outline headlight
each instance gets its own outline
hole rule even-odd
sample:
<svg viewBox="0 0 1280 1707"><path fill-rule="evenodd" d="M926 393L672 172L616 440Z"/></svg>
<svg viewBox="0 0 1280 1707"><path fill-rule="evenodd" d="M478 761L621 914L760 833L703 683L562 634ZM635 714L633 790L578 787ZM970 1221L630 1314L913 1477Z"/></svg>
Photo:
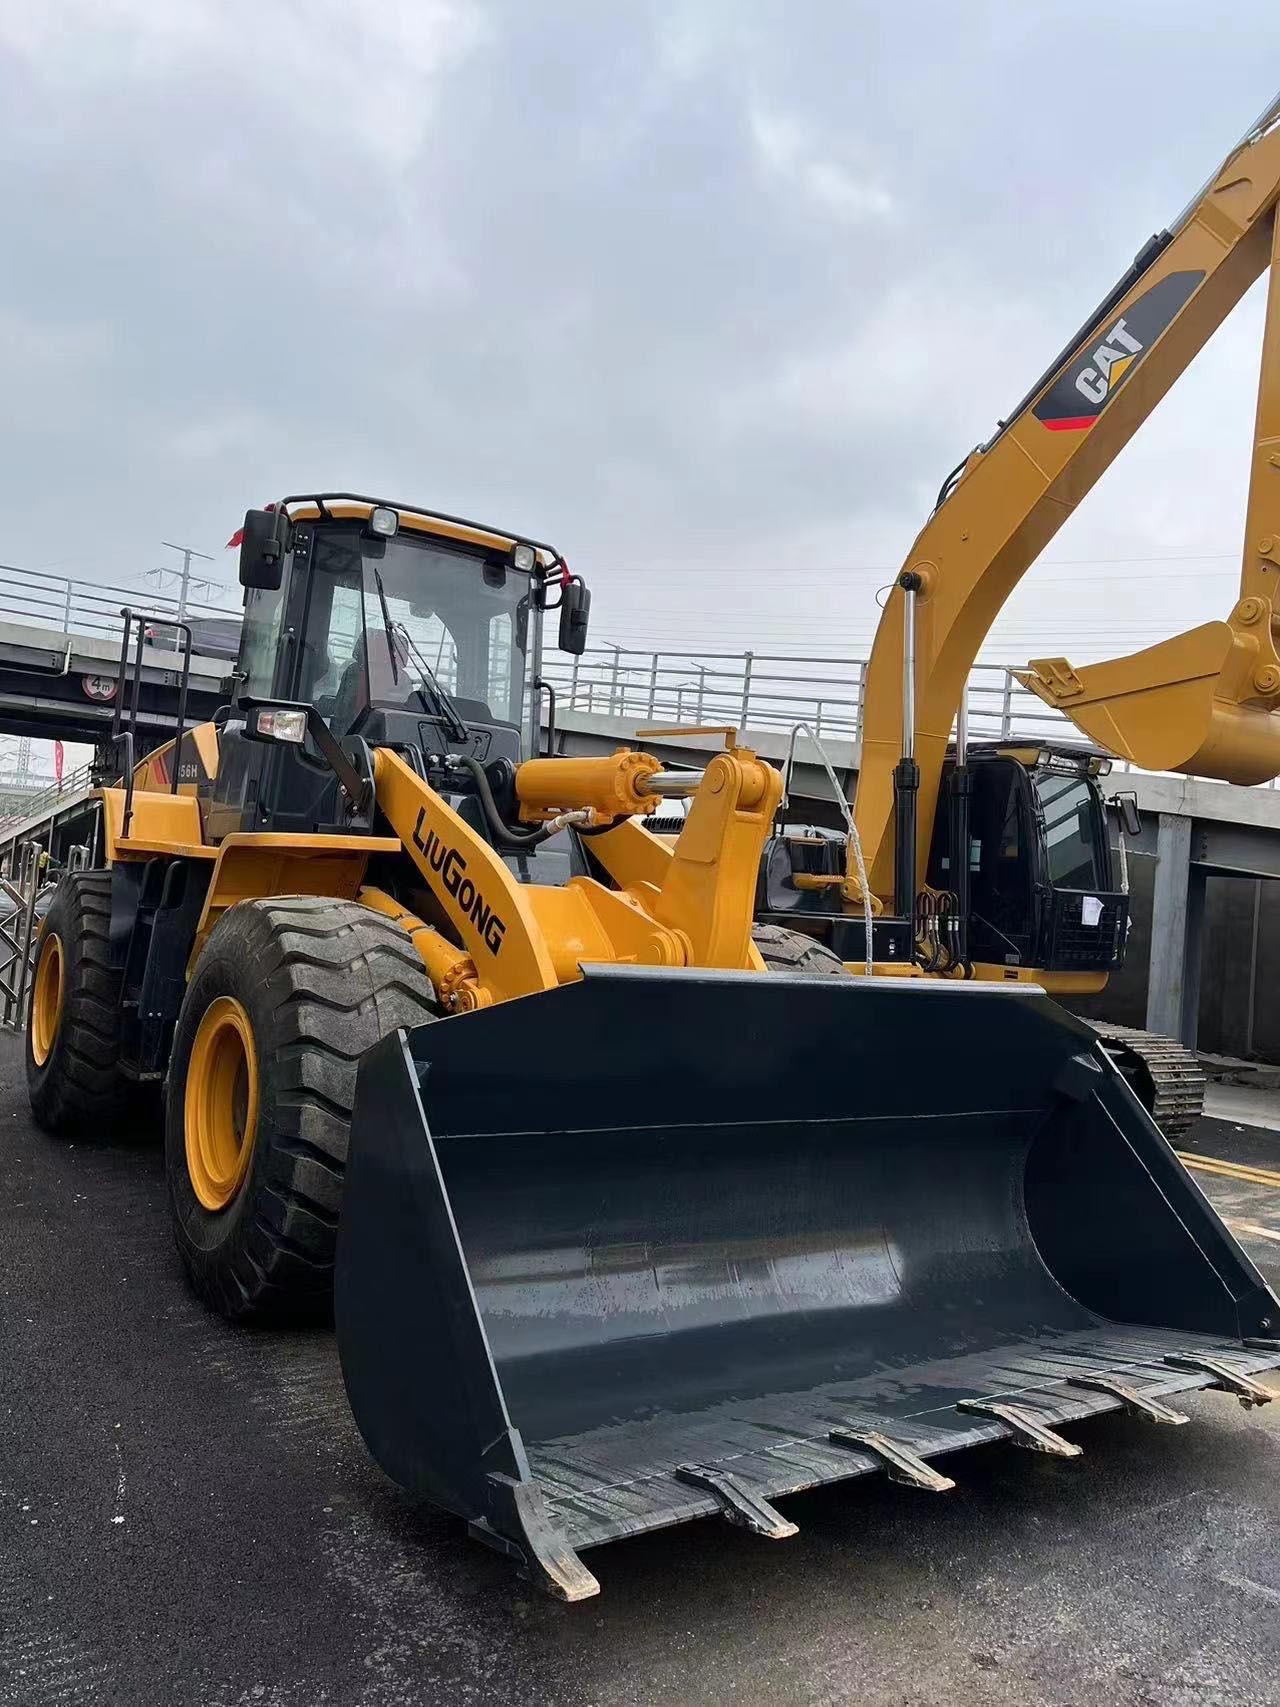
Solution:
<svg viewBox="0 0 1280 1707"><path fill-rule="evenodd" d="M382 505L372 509L368 524L372 532L384 537L394 536L398 530L398 513L393 509Z"/></svg>
<svg viewBox="0 0 1280 1707"><path fill-rule="evenodd" d="M297 744L304 742L307 730L307 716L305 710L287 710L264 708L256 712L255 725L256 733L261 739Z"/></svg>
<svg viewBox="0 0 1280 1707"><path fill-rule="evenodd" d="M521 543L514 546L512 554L512 562L515 569L524 572L530 572L534 569L536 561L536 552L533 546Z"/></svg>

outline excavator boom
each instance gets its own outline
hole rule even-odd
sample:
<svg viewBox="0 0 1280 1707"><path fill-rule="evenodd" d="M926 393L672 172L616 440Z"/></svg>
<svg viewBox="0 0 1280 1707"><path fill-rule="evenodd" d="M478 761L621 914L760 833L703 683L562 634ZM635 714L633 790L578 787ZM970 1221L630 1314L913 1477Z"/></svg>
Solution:
<svg viewBox="0 0 1280 1707"><path fill-rule="evenodd" d="M1169 230L1151 239L1117 285L987 444L976 449L948 482L905 562L915 593L915 758L920 768L915 870L925 870L945 754L968 675L1000 609L1023 575L1236 303L1277 256L1280 189L1280 105L1275 100ZM1280 773L1280 654L1277 650L1276 583L1280 568L1280 273L1272 266L1240 596L1226 621L1208 624L1133 656L1076 670L1064 659L1039 659L1019 678L1102 746L1142 766L1254 783ZM903 752L904 589L896 585L877 631L865 684L862 756L855 815L875 895L886 899L894 891L894 770Z"/></svg>

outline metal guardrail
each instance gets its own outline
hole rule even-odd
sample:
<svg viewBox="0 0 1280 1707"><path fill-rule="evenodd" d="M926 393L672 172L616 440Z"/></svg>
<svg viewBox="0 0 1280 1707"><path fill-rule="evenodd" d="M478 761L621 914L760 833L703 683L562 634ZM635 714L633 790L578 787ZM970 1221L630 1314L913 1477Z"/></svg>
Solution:
<svg viewBox="0 0 1280 1707"><path fill-rule="evenodd" d="M551 652L543 660L543 676L555 690L559 708L654 723L689 724L733 724L742 729L790 731L799 723L808 724L816 738L861 739L867 659L788 654L649 651L608 644L592 647L573 661ZM969 740L1081 740L1071 721L1020 685L1009 666L978 663L970 674L967 692ZM1127 761L1117 761L1121 770L1134 769ZM1263 786L1275 789L1279 778Z"/></svg>
<svg viewBox="0 0 1280 1707"><path fill-rule="evenodd" d="M4 622L52 630L69 637L74 634L108 638L118 642L120 606L145 601L150 613L177 620L180 606L175 598L135 587L126 587L0 564L0 607ZM242 613L237 589L227 588L229 604L211 604L188 599L182 607L185 621L215 618L238 620ZM180 650L179 637L165 635L163 650Z"/></svg>
<svg viewBox="0 0 1280 1707"><path fill-rule="evenodd" d="M34 792L22 801L19 809L0 813L0 835L20 824L52 815L60 806L70 803L79 794L89 789L93 783L93 766L86 764L64 775L61 781Z"/></svg>
<svg viewBox="0 0 1280 1707"><path fill-rule="evenodd" d="M810 724L816 736L860 740L867 660L790 654L645 651L607 644L591 648L572 663L554 654L544 657L543 671L565 709L678 723L733 723L740 727L789 731L798 721ZM1074 728L1067 720L1020 686L1007 666L978 664L971 675L968 691L969 730L971 739L1049 738Z"/></svg>
<svg viewBox="0 0 1280 1707"><path fill-rule="evenodd" d="M590 647L580 659L549 652L543 659L542 678L553 686L562 709L674 724L731 723L748 729L789 731L798 723L808 723L817 738L861 739L867 659L819 655L643 649L608 643ZM69 637L79 634L119 638L120 606L138 598L139 590L0 564L0 607L5 621L53 630ZM967 697L970 738L999 740L1074 737L1074 724L1021 687L1008 666L979 663L970 675ZM188 600L183 608L187 621L240 618L236 589L226 589L231 604L217 605ZM0 830L57 808L59 791L51 788L0 819ZM147 595L156 617L178 619L178 602L171 597ZM158 649L181 651L177 627ZM63 781L61 793L71 792L79 773Z"/></svg>

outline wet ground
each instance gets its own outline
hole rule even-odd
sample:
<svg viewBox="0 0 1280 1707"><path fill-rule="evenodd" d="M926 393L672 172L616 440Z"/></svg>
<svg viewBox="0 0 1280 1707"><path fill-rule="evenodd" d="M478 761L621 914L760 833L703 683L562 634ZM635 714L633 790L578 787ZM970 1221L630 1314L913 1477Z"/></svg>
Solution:
<svg viewBox="0 0 1280 1707"><path fill-rule="evenodd" d="M754 1540L713 1520L590 1553L602 1597L569 1609L534 1595L453 1521L411 1505L369 1462L346 1409L331 1335L245 1333L212 1319L187 1293L169 1237L159 1156L153 1148L59 1144L40 1135L29 1121L16 1044L1 1039L0 1068L0 1707L117 1703L127 1707L293 1707L455 1703L697 1707L701 1703L1015 1704L1019 1707L1201 1707L1280 1701L1280 1405L1248 1413L1221 1393L1189 1398L1192 1426L1165 1430L1117 1415L1077 1427L1085 1458L1067 1462L1000 1447L966 1455L954 1494L931 1496L868 1478L783 1502L801 1534L782 1544ZM1206 1120L1183 1147L1222 1165L1196 1175L1280 1288L1280 1133Z"/></svg>

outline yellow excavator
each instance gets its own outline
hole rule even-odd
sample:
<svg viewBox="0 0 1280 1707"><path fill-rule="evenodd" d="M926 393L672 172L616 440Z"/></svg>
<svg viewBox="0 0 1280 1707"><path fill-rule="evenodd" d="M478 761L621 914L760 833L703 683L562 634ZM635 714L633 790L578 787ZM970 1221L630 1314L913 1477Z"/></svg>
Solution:
<svg viewBox="0 0 1280 1707"><path fill-rule="evenodd" d="M1213 1387L1256 1405L1270 1397L1259 1373L1280 1367L1280 1305L1085 1027L1028 984L770 975L752 936L755 877L781 794L781 775L731 739L701 773L672 775L644 752L579 762L539 752L541 629L549 611L569 652L584 644L589 595L552 547L509 531L355 495L304 494L247 516L239 555L246 611L227 702L210 723L186 729L182 691L171 741L134 754L146 615L126 614L116 703L119 779L98 792L98 865L62 879L39 933L26 1051L35 1117L52 1134L90 1134L162 1115L174 1237L193 1285L212 1307L239 1321L335 1312L342 1369L356 1420L377 1461L406 1488L445 1507L555 1595L577 1601L599 1588L582 1552L602 1542L715 1514L770 1540L796 1532L775 1500L799 1489L876 1472L932 1492L955 1486L957 1449L995 1440L1078 1458L1061 1425L1111 1409L1176 1424L1174 1394ZM690 811L669 845L639 821L681 795Z"/></svg>
<svg viewBox="0 0 1280 1707"><path fill-rule="evenodd" d="M1169 228L1148 240L1131 266L991 437L949 474L884 606L865 679L860 769L848 835L834 838L785 824L766 850L758 899L760 919L807 931L834 949L850 968L1033 983L1066 997L1097 992L1123 958L1129 902L1111 849L1099 780L1115 756L1141 767L1253 784L1280 774L1280 608L1280 268L1273 265L1280 250L1280 101L1273 101ZM1236 303L1271 265L1239 597L1228 617L1124 658L1076 669L1064 658L1036 659L1017 679L1077 725L1092 746L1034 741L967 743L962 710L970 671L1002 606L1025 572ZM1184 1132L1200 1111L1204 1083L1193 1055L1172 1040L1120 1027L1097 1026L1110 1052L1170 1136ZM1135 831L1132 799L1113 803Z"/></svg>

